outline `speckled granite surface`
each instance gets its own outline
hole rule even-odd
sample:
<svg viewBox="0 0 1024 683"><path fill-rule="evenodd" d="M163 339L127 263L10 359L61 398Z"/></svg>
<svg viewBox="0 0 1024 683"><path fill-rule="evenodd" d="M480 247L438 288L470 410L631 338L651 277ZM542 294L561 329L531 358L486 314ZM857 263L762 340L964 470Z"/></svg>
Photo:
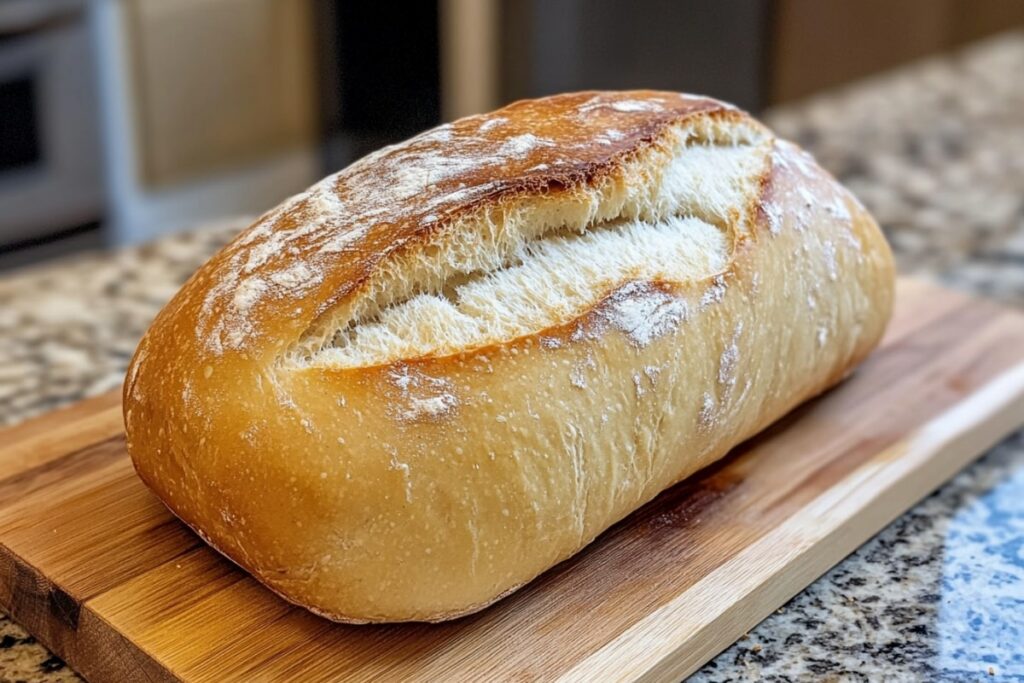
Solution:
<svg viewBox="0 0 1024 683"><path fill-rule="evenodd" d="M699 682L817 680L1024 681L1024 435L1014 435L877 536L694 675ZM895 247L902 272L924 273L957 287L1024 307L1024 32L979 45L959 55L933 60L770 114L766 119L783 135L800 141L857 193L881 221ZM186 276L242 226L242 222L201 229L136 250L88 256L0 279L0 421L13 422L118 386L127 361L150 319ZM0 617L0 681L76 681L74 674L11 621Z"/></svg>

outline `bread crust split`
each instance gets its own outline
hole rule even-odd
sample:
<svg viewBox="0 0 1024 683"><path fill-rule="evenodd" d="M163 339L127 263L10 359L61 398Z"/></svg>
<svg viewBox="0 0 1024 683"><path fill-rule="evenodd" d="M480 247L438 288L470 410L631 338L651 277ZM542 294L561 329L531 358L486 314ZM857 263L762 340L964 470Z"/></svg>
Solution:
<svg viewBox="0 0 1024 683"><path fill-rule="evenodd" d="M745 113L715 100L667 92L580 92L512 104L493 113L461 119L369 156L272 210L199 269L154 321L132 360L123 390L128 449L140 477L171 510L210 544L284 598L335 621L442 621L482 609L578 551L615 522L847 375L879 342L891 312L894 283L892 255L877 225L860 203L795 145L779 140Z"/></svg>

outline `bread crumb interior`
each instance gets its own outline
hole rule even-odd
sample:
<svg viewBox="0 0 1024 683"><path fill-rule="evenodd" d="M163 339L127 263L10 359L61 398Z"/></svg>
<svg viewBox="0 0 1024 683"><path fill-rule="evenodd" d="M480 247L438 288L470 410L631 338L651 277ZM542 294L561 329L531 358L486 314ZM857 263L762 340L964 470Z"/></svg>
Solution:
<svg viewBox="0 0 1024 683"><path fill-rule="evenodd" d="M528 335L577 318L626 281L690 282L710 277L727 267L735 232L747 230L746 219L736 209L747 206L768 158L761 130L719 126L707 121L673 131L670 143L627 164L622 174L594 190L555 193L516 204L493 206L452 226L436 242L383 266L362 293L302 337L290 361L309 367L358 368L424 356L443 356Z"/></svg>

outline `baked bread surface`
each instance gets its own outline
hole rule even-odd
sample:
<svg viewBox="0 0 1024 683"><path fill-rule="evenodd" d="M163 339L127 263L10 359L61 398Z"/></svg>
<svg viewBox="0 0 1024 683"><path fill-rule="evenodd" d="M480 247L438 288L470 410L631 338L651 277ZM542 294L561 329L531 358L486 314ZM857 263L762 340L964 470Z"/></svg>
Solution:
<svg viewBox="0 0 1024 683"><path fill-rule="evenodd" d="M131 362L123 393L128 448L139 475L173 512L221 552L287 599L337 621L362 622L448 619L483 608L582 548L610 525L848 374L879 341L891 311L894 282L892 256L876 224L860 204L806 154L729 104L665 91L581 92L513 104L490 114L462 119L370 155L270 211L196 272L152 324Z"/></svg>

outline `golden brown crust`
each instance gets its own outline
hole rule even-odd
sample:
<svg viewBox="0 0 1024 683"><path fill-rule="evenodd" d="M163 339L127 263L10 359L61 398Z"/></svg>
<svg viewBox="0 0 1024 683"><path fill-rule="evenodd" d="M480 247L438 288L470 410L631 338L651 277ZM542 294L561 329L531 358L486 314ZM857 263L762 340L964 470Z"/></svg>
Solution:
<svg viewBox="0 0 1024 683"><path fill-rule="evenodd" d="M170 306L185 309L199 307L196 323L213 351L260 353L270 327L275 337L282 335L282 320L291 322L287 334L296 336L361 287L376 268L395 253L425 241L430 235L481 204L494 204L509 196L562 191L596 183L675 124L695 116L739 121L745 115L717 101L670 93L639 91L615 93L584 92L518 102L490 114L465 118L376 153L326 179L318 187L269 213L200 269ZM245 320L233 327L227 325L240 283L263 282L265 291L244 312ZM290 275L298 261L302 264L296 278ZM416 176L407 172L418 163Z"/></svg>
<svg viewBox="0 0 1024 683"><path fill-rule="evenodd" d="M729 211L731 247L726 268L705 278L624 280L571 321L457 353L404 358L367 368L281 362L296 340L405 250L429 249L437 232L456 229L457 219L485 207L546 202L560 195L586 196L634 160L651 171L620 180L628 190L657 182L654 149L674 125L708 120L765 131L744 114L713 100L639 90L626 93L582 93L517 103L489 115L464 119L363 160L261 220L197 272L152 325L130 366L124 396L129 450L140 475L171 509L221 551L281 595L332 619L353 622L446 619L480 609L573 553L625 514L846 375L878 343L892 307L892 257L874 221L850 195L795 146L765 138L766 163L752 193ZM621 308L640 301L655 319L642 332L622 324ZM435 178L404 175L435 168Z"/></svg>

